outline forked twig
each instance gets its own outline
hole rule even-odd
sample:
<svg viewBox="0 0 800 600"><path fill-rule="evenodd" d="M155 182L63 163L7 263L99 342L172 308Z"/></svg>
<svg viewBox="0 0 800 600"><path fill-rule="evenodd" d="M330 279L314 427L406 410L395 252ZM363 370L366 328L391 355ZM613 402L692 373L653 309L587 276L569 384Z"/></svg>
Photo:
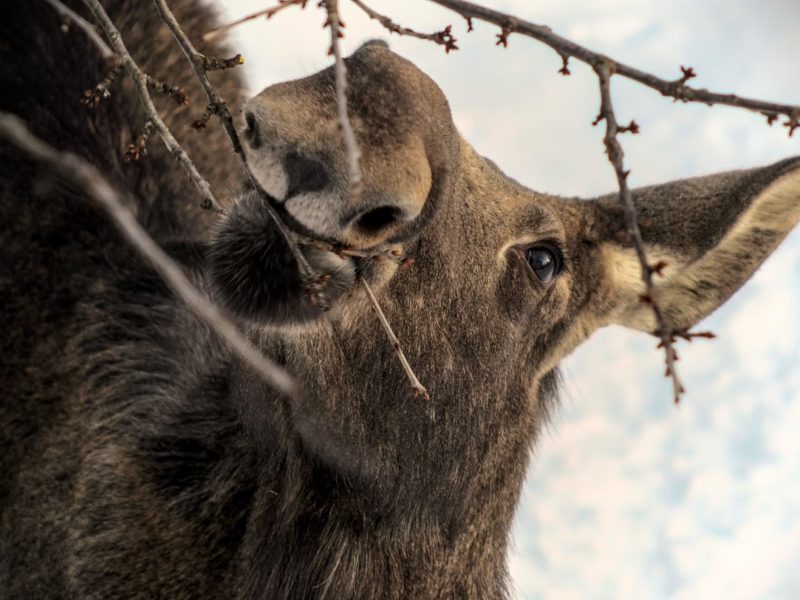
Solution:
<svg viewBox="0 0 800 600"><path fill-rule="evenodd" d="M269 19L276 14L285 9L291 6L299 5L301 8L305 8L308 0L279 0L279 3L271 8L252 13L234 21L215 28L205 33L200 39L204 42L209 42L226 33L232 29L246 22L262 17Z"/></svg>
<svg viewBox="0 0 800 600"><path fill-rule="evenodd" d="M147 76L141 70L128 51L123 41L120 33L98 0L83 0L87 7L91 10L113 48L133 81L148 120L152 122L170 153L182 166L203 197L202 207L220 212L221 208L214 195L208 182L202 177L184 149L180 145L162 120L153 103L147 88Z"/></svg>
<svg viewBox="0 0 800 600"><path fill-rule="evenodd" d="M22 120L15 116L0 112L0 134L35 160L86 192L109 216L122 234L152 265L162 278L183 302L242 359L278 391L288 396L295 397L298 391L294 381L284 369L267 358L241 334L233 323L191 283L182 270L145 231L133 215L124 205L118 193L102 176L97 169L76 155L68 152L59 152L30 133Z"/></svg>
<svg viewBox="0 0 800 600"><path fill-rule="evenodd" d="M419 381L405 356L400 343L391 326L381 308L369 285L363 277L359 276L359 280L364 288L371 302L373 308L391 344L416 395L421 397L426 400L431 400L426 388Z"/></svg>
<svg viewBox="0 0 800 600"><path fill-rule="evenodd" d="M606 124L604 142L609 160L614 168L619 188L619 199L623 209L626 228L631 238L641 269L641 278L645 286L645 294L639 299L651 306L656 320L656 329L654 333L660 340L659 346L664 348L666 368L666 375L672 379L674 403L678 403L685 390L679 378L675 364L677 356L673 346L675 333L666 322L659 303L653 280L654 267L648 262L638 221L638 216L627 181L629 173L624 166L624 153L616 135L627 131L636 132L635 121L626 127L619 127L613 107L610 89L610 81L612 74L612 65L603 61L594 66L600 85L600 113L595 123L604 120Z"/></svg>

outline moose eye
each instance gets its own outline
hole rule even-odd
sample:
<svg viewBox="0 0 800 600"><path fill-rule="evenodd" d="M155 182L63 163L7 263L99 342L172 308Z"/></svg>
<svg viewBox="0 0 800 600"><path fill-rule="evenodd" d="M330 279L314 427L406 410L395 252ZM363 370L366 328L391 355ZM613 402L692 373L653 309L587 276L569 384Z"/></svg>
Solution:
<svg viewBox="0 0 800 600"><path fill-rule="evenodd" d="M525 249L523 253L526 260L536 276L542 283L548 283L554 279L560 271L561 267L561 258L557 251L547 246L534 246Z"/></svg>

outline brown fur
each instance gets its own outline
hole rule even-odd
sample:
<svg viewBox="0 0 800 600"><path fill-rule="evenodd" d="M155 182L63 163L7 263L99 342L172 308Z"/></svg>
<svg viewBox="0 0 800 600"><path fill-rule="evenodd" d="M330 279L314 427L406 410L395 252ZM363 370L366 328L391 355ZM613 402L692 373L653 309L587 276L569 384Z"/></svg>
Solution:
<svg viewBox="0 0 800 600"><path fill-rule="evenodd" d="M0 108L21 114L49 143L81 153L135 199L140 218L182 263L195 282L227 304L264 351L285 365L304 389L300 401L283 399L237 361L124 244L81 194L52 179L6 145L0 145L2 354L0 418L0 598L490 598L507 596L506 543L531 450L556 395L558 362L597 328L613 322L646 329L652 326L637 300L638 280L615 196L586 201L536 194L506 177L459 138L442 93L420 70L379 44L368 44L350 57L349 107L364 155L365 192L354 200L347 192L346 159L335 122L331 70L270 88L244 106L252 113L247 158L293 228L357 247L395 247L417 260L403 272L388 263L346 259L306 247L310 262L331 275L334 305L325 315L302 292L291 258L257 199L245 190L207 241L195 191L153 139L147 159L128 165L118 159L143 118L130 90L118 90L92 114L77 103L82 90L101 80L104 71L78 30L64 34L46 3L19 1L0 8ZM652 225L644 230L649 249L672 261L660 288L666 312L677 326L693 325L739 288L799 220L800 159L765 167L636 190L635 201ZM201 98L182 58L149 5L115 1L113 16L145 68ZM217 191L236 186L238 169L219 132L184 132L189 116L173 109L169 119ZM430 390L431 402L415 399L355 277L370 280L419 377ZM550 284L540 281L517 250L533 244L563 256L564 269ZM173 6L193 38L211 23L208 12L187 0ZM227 74L220 77L225 97L237 103L238 81Z"/></svg>

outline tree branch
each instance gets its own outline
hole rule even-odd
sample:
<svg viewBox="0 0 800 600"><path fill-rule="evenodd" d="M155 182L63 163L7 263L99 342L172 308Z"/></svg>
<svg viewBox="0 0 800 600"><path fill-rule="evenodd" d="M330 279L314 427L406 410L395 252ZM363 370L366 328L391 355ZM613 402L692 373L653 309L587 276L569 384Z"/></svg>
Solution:
<svg viewBox="0 0 800 600"><path fill-rule="evenodd" d="M459 14L466 19L476 19L491 23L501 28L501 42L512 33L518 33L535 39L554 49L564 61L572 57L593 67L601 62L609 65L615 74L635 81L659 92L663 95L684 102L696 102L711 105L725 105L761 113L767 116L774 115L783 115L787 117L787 124L797 124L800 117L800 106L770 102L727 94L717 93L687 86L685 82L695 74L687 76L688 69L684 68L682 77L676 80L668 81L597 53L556 34L548 27L531 22L463 0L429 0Z"/></svg>
<svg viewBox="0 0 800 600"><path fill-rule="evenodd" d="M120 196L94 167L76 155L68 152L59 152L31 134L19 118L9 114L0 112L0 134L31 157L82 190L106 212L122 234L152 265L162 278L175 293L201 320L229 346L231 350L263 377L267 383L283 394L295 398L298 393L295 383L285 370L264 356L258 349L245 339L234 324L190 282L178 264L173 261L147 233L129 210L125 208Z"/></svg>
<svg viewBox="0 0 800 600"><path fill-rule="evenodd" d="M202 177L185 151L176 140L159 115L152 101L147 88L147 77L140 69L128 51L119 32L101 5L98 0L83 0L87 7L91 10L113 48L133 81L142 104L147 115L147 119L152 122L170 153L179 162L199 191L203 199L201 207L219 212L221 208L211 190L209 183Z"/></svg>
<svg viewBox="0 0 800 600"><path fill-rule="evenodd" d="M207 96L210 110L219 116L223 126L230 139L236 153L242 157L243 151L231 115L224 100L218 94L208 78L206 71L207 57L196 50L180 26L164 0L152 0L164 24L168 27L179 46L191 65Z"/></svg>
<svg viewBox="0 0 800 600"><path fill-rule="evenodd" d="M356 5L372 19L378 21L387 31L403 36L407 36L430 41L443 46L446 53L458 49L456 38L452 34L452 27L449 25L440 31L430 34L422 33L406 27L401 26L393 21L388 17L379 13L368 6L360 0L351 0Z"/></svg>
<svg viewBox="0 0 800 600"><path fill-rule="evenodd" d="M673 345L675 333L666 322L657 297L657 291L654 286L653 277L654 268L648 262L638 222L638 216L627 182L629 173L624 166L624 152L617 138L617 134L629 131L633 133L638 131L634 121L628 127L619 127L612 104L610 88L610 80L613 72L611 64L600 62L595 67L600 86L600 112L595 124L602 120L607 124L604 140L608 158L614 168L619 188L619 199L623 209L625 223L640 264L642 280L645 286L645 293L639 300L651 306L656 320L656 329L654 333L659 339L665 353L666 375L672 378L673 390L673 397L676 404L685 390L679 378L675 364L676 355Z"/></svg>
<svg viewBox="0 0 800 600"><path fill-rule="evenodd" d="M268 19L288 7L298 5L304 9L309 0L279 0L278 5L245 16L237 20L215 28L204 34L200 39L204 42L208 42L226 33L232 29L244 23L255 19L261 17Z"/></svg>

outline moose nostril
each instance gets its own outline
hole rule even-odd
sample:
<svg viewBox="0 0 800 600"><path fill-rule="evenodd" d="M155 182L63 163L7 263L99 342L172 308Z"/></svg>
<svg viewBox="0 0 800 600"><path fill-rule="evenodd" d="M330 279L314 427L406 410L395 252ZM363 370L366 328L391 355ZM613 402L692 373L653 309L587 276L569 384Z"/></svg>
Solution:
<svg viewBox="0 0 800 600"><path fill-rule="evenodd" d="M245 135L250 144L251 147L255 149L259 148L262 144L256 119L254 113L248 110L245 114L245 124L246 126Z"/></svg>
<svg viewBox="0 0 800 600"><path fill-rule="evenodd" d="M324 188L328 183L329 179L325 168L323 164L317 160L305 157L295 152L289 152L284 159L284 165L288 179L288 187L287 198L301 192L309 192L318 191Z"/></svg>
<svg viewBox="0 0 800 600"><path fill-rule="evenodd" d="M402 219L403 212L398 207L386 205L374 208L359 216L356 222L357 227L366 233L376 233L394 224Z"/></svg>

